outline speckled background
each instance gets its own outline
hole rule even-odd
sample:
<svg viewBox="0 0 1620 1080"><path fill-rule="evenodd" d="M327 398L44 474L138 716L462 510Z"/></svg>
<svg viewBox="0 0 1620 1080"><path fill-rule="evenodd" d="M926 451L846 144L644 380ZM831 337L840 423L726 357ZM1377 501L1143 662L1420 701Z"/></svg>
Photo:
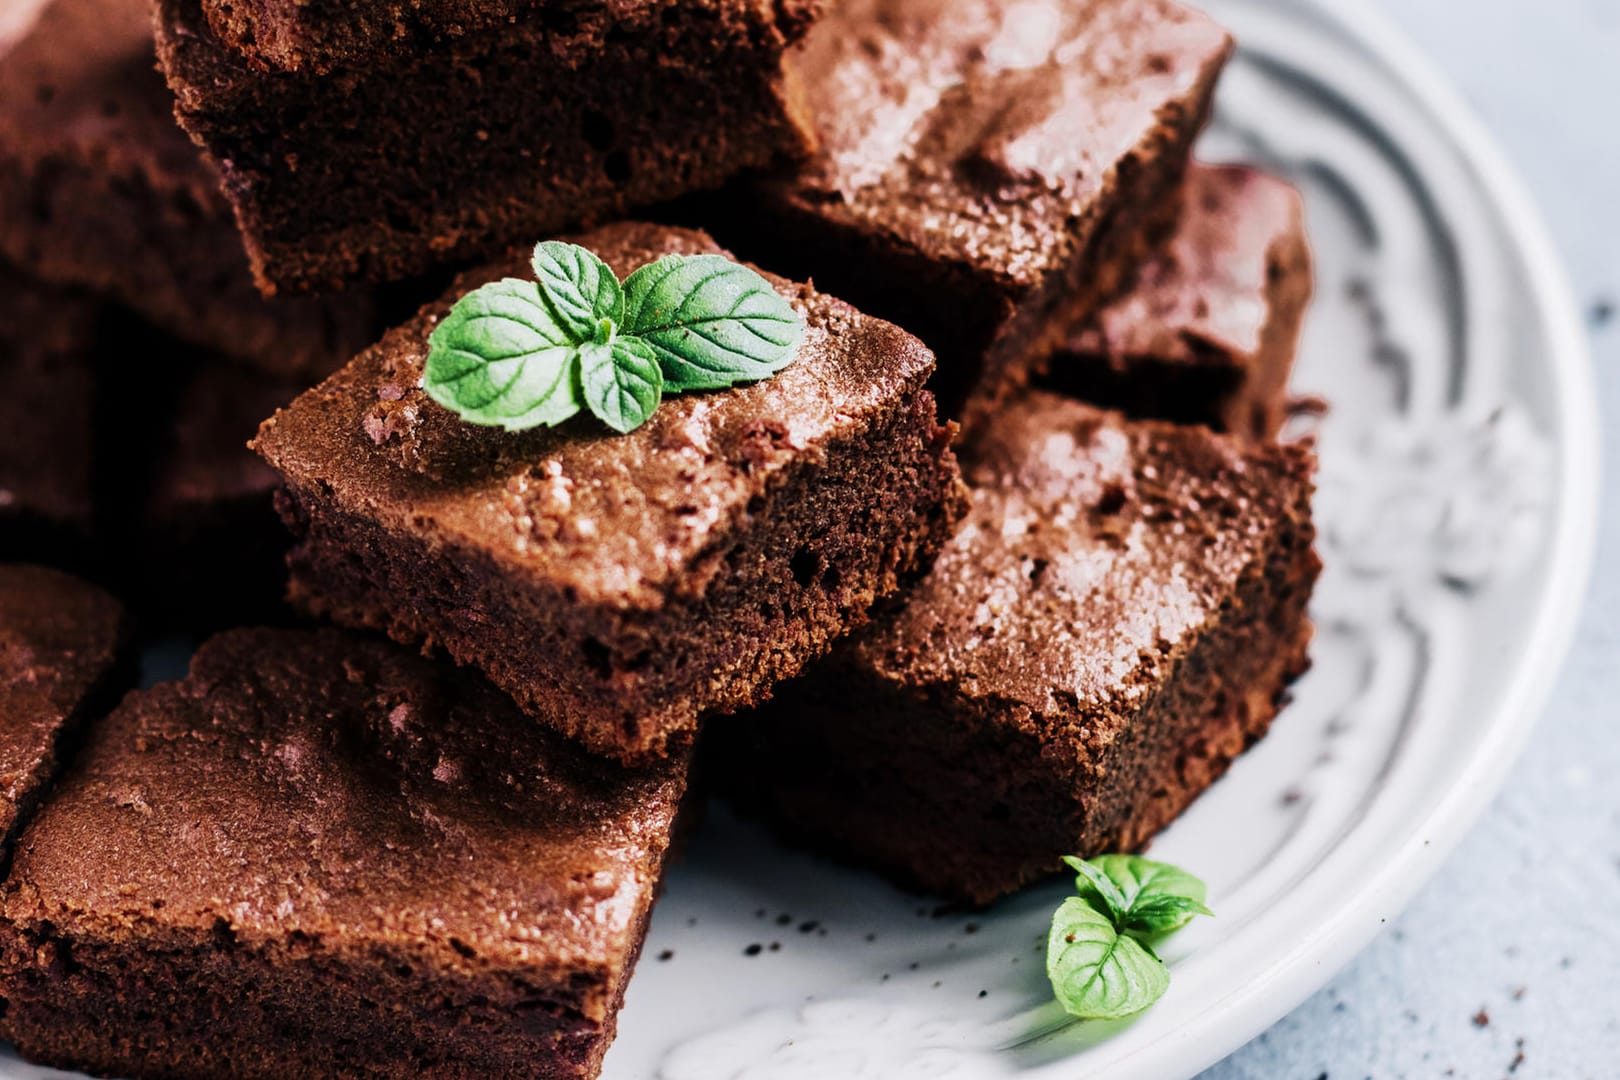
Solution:
<svg viewBox="0 0 1620 1080"><path fill-rule="evenodd" d="M1530 748L1480 825L1391 927L1323 991L1254 1042L1205 1074L1203 1080L1350 1080L1430 1077L1599 1079L1620 1078L1620 561L1610 558L1620 540L1620 468L1605 477L1598 562L1575 649ZM1530 185L1563 253L1592 337L1605 427L1605 459L1612 464L1620 437L1620 77L1620 0L1378 0L1480 113Z"/></svg>

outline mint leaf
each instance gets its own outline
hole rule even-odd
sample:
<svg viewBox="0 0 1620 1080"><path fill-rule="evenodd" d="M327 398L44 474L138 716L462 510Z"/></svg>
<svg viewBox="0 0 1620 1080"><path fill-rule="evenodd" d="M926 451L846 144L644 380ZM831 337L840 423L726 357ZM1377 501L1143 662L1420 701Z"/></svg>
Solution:
<svg viewBox="0 0 1620 1080"><path fill-rule="evenodd" d="M577 245L550 241L535 246L532 262L537 282L507 279L484 286L461 298L431 334L422 383L427 396L471 423L517 430L560 423L586 408L615 430L626 434L645 423L666 393L727 387L768 377L793 361L804 329L799 315L760 275L720 255L668 256L638 270L623 286L599 256Z"/></svg>
<svg viewBox="0 0 1620 1080"><path fill-rule="evenodd" d="M461 298L430 335L422 385L426 395L470 423L519 431L542 424L557 424L577 413L582 406L577 386L578 358L571 332L543 300L538 284L514 278L487 284Z"/></svg>
<svg viewBox="0 0 1620 1080"><path fill-rule="evenodd" d="M1047 971L1057 1000L1069 1014L1082 1019L1114 1019L1133 1015L1157 1001L1169 987L1169 972L1146 944L1119 932L1111 918L1082 897L1067 898L1055 914L1048 942Z"/></svg>
<svg viewBox="0 0 1620 1080"><path fill-rule="evenodd" d="M789 303L757 273L720 255L670 256L636 270L625 282L624 330L651 346L663 370L666 392L717 389L768 378L791 362L803 337L803 322Z"/></svg>
<svg viewBox="0 0 1620 1080"><path fill-rule="evenodd" d="M593 342L580 347L582 386L586 403L594 414L610 427L625 434L646 422L661 401L664 382L657 358L649 347L634 338L618 338L608 343Z"/></svg>
<svg viewBox="0 0 1620 1080"><path fill-rule="evenodd" d="M1077 882L1081 896L1089 901L1101 912L1107 915L1116 923L1120 922L1131 903L1122 891L1102 869L1086 861L1066 855L1062 860L1079 874Z"/></svg>
<svg viewBox="0 0 1620 1080"><path fill-rule="evenodd" d="M531 261L539 284L540 294L558 325L565 328L573 343L582 344L595 338L603 318L622 326L624 319L625 298L618 279L600 258L586 248L556 241L537 244Z"/></svg>
<svg viewBox="0 0 1620 1080"><path fill-rule="evenodd" d="M1155 938L1181 928L1195 915L1213 915L1205 905L1207 888L1200 879L1175 866L1134 855L1110 854L1084 861L1065 856L1064 861L1081 874L1078 884L1080 895L1111 915L1122 931L1142 939Z"/></svg>

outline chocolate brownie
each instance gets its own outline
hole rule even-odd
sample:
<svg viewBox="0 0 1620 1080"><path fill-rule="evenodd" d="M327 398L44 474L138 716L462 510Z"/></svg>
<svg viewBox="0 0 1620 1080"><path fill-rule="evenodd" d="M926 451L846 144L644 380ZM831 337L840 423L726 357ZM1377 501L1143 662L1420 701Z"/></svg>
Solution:
<svg viewBox="0 0 1620 1080"><path fill-rule="evenodd" d="M96 382L91 363L99 314L97 304L73 292L43 286L0 264L0 382L6 390L0 397L0 559L45 558L78 562L89 550L96 522L95 492Z"/></svg>
<svg viewBox="0 0 1620 1080"><path fill-rule="evenodd" d="M1134 415L1209 425L1217 430L1267 439L1275 437L1287 414L1287 384L1313 282L1301 198L1288 184L1244 167L1192 167L1182 190L1180 220L1169 243L1145 264L1132 291L1071 330L1066 344L1039 380L1044 386Z"/></svg>
<svg viewBox="0 0 1620 1080"><path fill-rule="evenodd" d="M1289 682L1307 667L1307 604L1318 570L1309 505L1315 456L1303 446L1253 445L1195 427L1136 421L1035 391L1002 412L967 471L973 506L963 527L899 610L878 620L778 694L763 714L727 719L709 727L719 760L714 772L749 807L836 855L870 864L912 884L981 904L1057 869L1059 856L1139 849L1267 731Z"/></svg>
<svg viewBox="0 0 1620 1080"><path fill-rule="evenodd" d="M219 635L199 649L187 678L133 694L100 725L22 838L0 900L0 1032L31 1060L109 1075L283 1077L321 1075L578 1078L596 1076L646 929L686 778L684 757L632 772L587 755L516 717L510 701L475 675L339 631L241 630Z"/></svg>
<svg viewBox="0 0 1620 1080"><path fill-rule="evenodd" d="M276 372L324 375L372 340L382 325L373 298L357 294L336 302L303 299L265 301L253 286L240 236L215 172L173 120L173 99L155 68L149 0L46 0L37 18L12 42L0 41L0 255L34 275L58 284L83 287L116 299L176 336Z"/></svg>
<svg viewBox="0 0 1620 1080"><path fill-rule="evenodd" d="M142 581L142 616L169 626L182 625L194 629L256 623L281 618L288 536L273 506L278 474L247 447L263 418L294 399L303 386L248 370L207 363L204 357L177 386L168 438L149 467L141 516L144 542L137 580Z"/></svg>
<svg viewBox="0 0 1620 1080"><path fill-rule="evenodd" d="M419 390L429 333L454 299L486 281L529 274L525 255L468 275L444 298L263 425L255 446L286 478L285 516L297 539L290 561L294 601L344 624L386 629L398 639L440 644L461 662L478 666L531 714L603 752L635 760L688 737L701 713L751 705L866 616L871 605L927 565L962 509L958 470L925 382L934 365L930 352L907 333L807 287L766 275L808 324L798 357L776 377L738 390L667 398L645 425L622 437L585 415L559 427L512 434L464 423ZM622 275L668 254L718 251L704 233L622 223L577 238Z"/></svg>
<svg viewBox="0 0 1620 1080"><path fill-rule="evenodd" d="M299 0L291 5L281 0L201 0L203 11L214 34L262 69L330 71L334 66L353 67L383 61L399 52L431 48L438 40L517 21L542 6L541 0ZM571 32L588 19L598 42L614 18L630 5L605 3L600 0L544 0L552 18ZM714 0L699 4L687 3L682 7L716 7Z"/></svg>
<svg viewBox="0 0 1620 1080"><path fill-rule="evenodd" d="M939 355L941 400L950 414L976 381L984 385L964 423L971 430L1061 339L1062 330L1122 288L1168 221L1173 197L1230 48L1229 37L1213 22L1168 0L858 0L845 0L812 29L792 69L803 85L821 146L809 163L787 179L759 184L756 198L710 212L723 243L915 332Z"/></svg>
<svg viewBox="0 0 1620 1080"><path fill-rule="evenodd" d="M129 670L124 664L129 629L119 603L97 587L62 572L30 565L0 565L0 862L7 858L12 844L57 773L62 746L103 704Z"/></svg>
<svg viewBox="0 0 1620 1080"><path fill-rule="evenodd" d="M341 68L327 74L260 71L216 37L203 17L202 0L160 0L158 45L183 125L220 165L261 286L290 292L411 276L439 264L486 255L560 229L622 217L631 208L716 186L740 171L802 156L809 146L795 94L783 71L783 54L808 26L821 0L721 0L676 4L658 0L595 0L525 5L510 20L427 46L389 49L390 62ZM430 2L422 11L446 12L451 5Z"/></svg>

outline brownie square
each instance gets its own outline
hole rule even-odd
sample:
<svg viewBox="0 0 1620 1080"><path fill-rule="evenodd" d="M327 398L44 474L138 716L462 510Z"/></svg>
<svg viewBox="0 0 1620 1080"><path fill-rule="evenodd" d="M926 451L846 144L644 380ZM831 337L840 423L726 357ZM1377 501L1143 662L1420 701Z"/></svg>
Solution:
<svg viewBox="0 0 1620 1080"><path fill-rule="evenodd" d="M512 22L540 5L536 0L299 0L291 5L281 0L201 0L201 8L214 34L261 70L329 72L333 67L357 67L383 62L400 51L431 48L440 40ZM574 27L582 19L589 19L605 30L611 7L600 0L545 0L560 25Z"/></svg>
<svg viewBox="0 0 1620 1080"><path fill-rule="evenodd" d="M831 853L872 865L906 882L980 904L1058 869L1060 856L1139 849L1267 731L1289 682L1307 667L1307 604L1318 570L1309 505L1315 456L1304 446L1255 445L1198 428L1136 421L1037 391L1002 412L967 471L973 503L965 524L899 610L871 625L793 683L782 685L768 710L711 726L719 777L744 805Z"/></svg>
<svg viewBox="0 0 1620 1080"><path fill-rule="evenodd" d="M1182 188L1180 217L1170 241L1143 266L1133 290L1071 329L1067 342L1038 381L1045 386L1134 416L1206 424L1219 431L1274 439L1288 413L1287 383L1313 285L1302 200L1290 185L1247 168L1195 165Z"/></svg>
<svg viewBox="0 0 1620 1080"><path fill-rule="evenodd" d="M867 616L870 606L924 568L962 510L958 469L925 382L934 364L929 350L908 334L805 286L766 276L806 320L805 339L795 360L773 379L735 390L667 398L645 425L621 437L590 417L518 434L469 425L429 400L419 388L429 333L457 297L486 281L529 274L525 254L462 278L449 294L263 425L255 446L286 478L285 516L297 539L289 561L295 602L347 625L385 629L397 639L440 645L459 661L477 666L531 714L596 749L628 760L661 753L690 736L701 713L750 706ZM622 276L666 254L718 251L704 233L623 223L577 238Z"/></svg>
<svg viewBox="0 0 1620 1080"><path fill-rule="evenodd" d="M47 0L33 22L9 43L0 39L0 256L46 281L89 289L119 301L177 337L276 372L324 375L374 339L382 324L374 298L358 294L337 303L311 300L264 300L253 285L230 205L219 190L219 177L173 120L173 99L156 70L149 0Z"/></svg>
<svg viewBox="0 0 1620 1080"><path fill-rule="evenodd" d="M273 504L279 475L247 447L264 417L292 401L305 387L299 383L213 362L204 355L178 380L167 408L168 438L146 436L156 443L152 460L147 465L139 519L143 541L134 576L140 586L142 615L163 625L202 629L279 620L286 577L284 560L289 540Z"/></svg>
<svg viewBox="0 0 1620 1080"><path fill-rule="evenodd" d="M1068 326L1121 290L1169 222L1173 198L1231 46L1227 34L1211 20L1168 0L966 0L944 6L933 0L845 0L814 27L791 65L805 92L821 148L796 174L757 185L754 199L712 211L719 238L747 256L803 278L915 333L940 356L939 394L948 414L954 414L974 385L981 386L963 426L973 430L1060 340Z"/></svg>
<svg viewBox="0 0 1620 1080"><path fill-rule="evenodd" d="M0 264L0 376L6 391L0 395L0 559L39 558L79 562L91 546L97 517L95 500L96 380L92 365L99 311L95 302L73 292L42 285Z"/></svg>
<svg viewBox="0 0 1620 1080"><path fill-rule="evenodd" d="M0 864L8 857L13 842L58 772L59 752L131 672L125 665L129 629L120 604L99 588L62 572L33 565L0 565Z"/></svg>
<svg viewBox="0 0 1620 1080"><path fill-rule="evenodd" d="M327 631L240 630L205 642L185 679L136 692L100 725L20 841L0 902L0 1031L30 1060L107 1075L284 1077L320 1075L596 1077L646 928L685 783L684 757L632 772L586 755L515 716L509 700L477 677L379 642Z"/></svg>
<svg viewBox="0 0 1620 1080"><path fill-rule="evenodd" d="M783 55L811 22L820 0L670 2L635 0L527 4L506 20L444 40L391 46L387 63L346 66L330 72L263 72L213 34L199 0L160 0L158 52L178 102L178 119L219 164L261 286L291 292L406 277L444 263L488 255L566 228L619 218L633 208L719 185L740 171L803 156L808 145L795 94L783 71ZM303 24L324 17L313 10L292 17ZM425 15L450 10L441 2L417 9Z"/></svg>

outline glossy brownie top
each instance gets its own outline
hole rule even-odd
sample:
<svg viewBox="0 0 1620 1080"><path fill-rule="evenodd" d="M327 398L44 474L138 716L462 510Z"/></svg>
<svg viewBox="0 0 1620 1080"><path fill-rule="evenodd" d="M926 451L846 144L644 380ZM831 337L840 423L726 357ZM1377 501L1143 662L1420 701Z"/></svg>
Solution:
<svg viewBox="0 0 1620 1080"><path fill-rule="evenodd" d="M799 38L826 0L784 0L768 6L749 0L581 0L298 0L197 0L215 35L261 67L285 71L328 71L336 67L385 62L390 58L420 50L437 40L538 18L561 55L600 48L608 33L635 33L666 26L704 27L728 39L741 37L778 50Z"/></svg>
<svg viewBox="0 0 1620 1080"><path fill-rule="evenodd" d="M805 336L796 359L772 379L731 390L666 397L646 425L620 436L584 413L560 426L513 433L468 424L427 398L419 388L431 330L456 298L482 283L505 276L530 276L527 251L509 261L465 276L441 299L263 425L255 446L293 485L327 485L336 504L391 528L478 552L511 572L543 579L577 600L613 604L658 604L670 589L700 591L723 567L729 539L747 527L760 499L793 467L815 467L828 454L856 446L919 391L933 368L933 354L908 333L805 286L766 275L805 319ZM620 277L665 254L719 251L705 233L625 222L578 237L577 242L597 252Z"/></svg>
<svg viewBox="0 0 1620 1080"><path fill-rule="evenodd" d="M1281 254L1289 249L1302 254L1292 261L1305 264L1304 211L1299 194L1287 183L1247 168L1197 165L1190 170L1181 195L1183 205L1175 232L1163 251L1143 265L1135 288L1100 312L1071 335L1067 351L1123 358L1148 357L1167 363L1244 365L1259 353L1278 289L1310 291L1309 265L1302 265L1284 281L1276 280L1273 270L1290 262Z"/></svg>
<svg viewBox="0 0 1620 1080"><path fill-rule="evenodd" d="M58 737L119 662L127 631L123 609L114 598L91 584L55 570L25 565L0 565L0 837L8 835L16 823L20 808L34 798L50 776Z"/></svg>
<svg viewBox="0 0 1620 1080"><path fill-rule="evenodd" d="M63 912L101 928L203 937L223 932L248 949L309 941L331 952L381 950L393 959L474 977L520 969L526 978L582 976L580 1010L598 1022L612 1009L617 978L633 960L684 788L686 763L681 756L635 772L590 757L521 718L509 700L474 675L384 643L331 631L236 630L203 644L185 679L133 693L101 724L19 844L5 907L8 917L61 919Z"/></svg>
<svg viewBox="0 0 1620 1080"><path fill-rule="evenodd" d="M822 148L812 162L774 194L836 222L882 235L893 244L991 275L1008 287L1027 287L1070 261L1077 223L1095 218L1100 198L1116 184L1116 168L1179 108L1185 110L1210 87L1231 47L1227 33L1206 17L1166 0L846 0L819 22L792 61L803 82Z"/></svg>
<svg viewBox="0 0 1620 1080"><path fill-rule="evenodd" d="M967 698L1023 704L1006 712L1012 722L1040 724L1042 716L1072 715L1074 709L1129 709L1156 689L1160 667L1232 597L1240 577L1272 548L1278 529L1291 519L1306 529L1313 456L1304 446L1251 447L1203 429L1136 421L1041 392L1009 405L984 434L968 479L973 490L969 518L897 615L876 623L853 645L863 663L886 677L913 685L946 685Z"/></svg>

